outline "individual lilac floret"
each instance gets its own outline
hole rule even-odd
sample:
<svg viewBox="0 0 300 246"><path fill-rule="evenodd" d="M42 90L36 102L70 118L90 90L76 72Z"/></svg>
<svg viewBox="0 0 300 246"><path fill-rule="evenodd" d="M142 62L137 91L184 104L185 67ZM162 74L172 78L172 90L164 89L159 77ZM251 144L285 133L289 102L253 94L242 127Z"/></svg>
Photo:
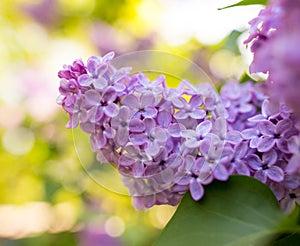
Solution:
<svg viewBox="0 0 300 246"><path fill-rule="evenodd" d="M296 205L300 206L300 186L299 188L286 190L286 193L284 197L280 202L280 205L283 211L284 211L287 213L289 213L293 211Z"/></svg>
<svg viewBox="0 0 300 246"><path fill-rule="evenodd" d="M75 60L72 65L64 65L64 69L60 71L59 70L58 76L59 78L68 80L75 79L77 82L78 77L82 75L87 73L86 67L84 64L82 60L78 59L79 60Z"/></svg>
<svg viewBox="0 0 300 246"><path fill-rule="evenodd" d="M275 150L271 150L271 151L263 153L262 158L261 160L259 156L258 156L254 154L249 155L246 159L248 163L248 164L255 172L254 177L258 179L264 183L266 183L267 179L268 178L276 182L280 182L283 181L284 175L284 174L283 170L279 167L275 165L277 160L277 154Z"/></svg>
<svg viewBox="0 0 300 246"><path fill-rule="evenodd" d="M111 123L111 127L115 129L117 131L116 134L116 141L118 145L123 146L128 142L129 132L129 126L131 117L131 113L129 108L125 106L122 106L119 110L118 115L112 118Z"/></svg>
<svg viewBox="0 0 300 246"><path fill-rule="evenodd" d="M186 171L186 175L180 179L177 183L178 185L185 186L189 186L189 189L194 200L199 200L203 197L204 193L204 190L203 185L206 185L212 182L213 178L211 174L211 170L208 166L204 166L202 161L199 159L196 160L193 156L189 155L185 158L185 163L183 167Z"/></svg>
<svg viewBox="0 0 300 246"><path fill-rule="evenodd" d="M90 57L87 62L87 74L85 74L81 75L78 79L79 84L82 86L91 86L91 85L96 89L101 91L102 90L108 85L108 82L106 78L105 79L105 74L109 68L107 63L114 57L114 53L112 52L110 53L109 53L103 57L95 56Z"/></svg>
<svg viewBox="0 0 300 246"><path fill-rule="evenodd" d="M246 157L248 153L249 148L248 143L243 141L238 144L234 146L234 149L229 148L228 151L229 153L226 155L231 156L231 158L229 168L229 173L232 174L239 174L243 175L250 176L250 172L249 167L247 163Z"/></svg>
<svg viewBox="0 0 300 246"><path fill-rule="evenodd" d="M257 150L261 152L266 152L271 150L274 147L275 143L279 150L285 153L289 152L287 148L287 139L289 138L292 131L292 121L288 119L283 119L285 120L281 120L275 125L269 121L264 121L260 122L259 127L262 134L259 141L257 146Z"/></svg>
<svg viewBox="0 0 300 246"><path fill-rule="evenodd" d="M199 124L198 125L195 130L186 130L182 131L182 136L186 138L185 145L189 148L195 148L199 147L201 142L207 134L211 131L212 127L212 125L211 121L207 120L205 121L204 121Z"/></svg>
<svg viewBox="0 0 300 246"><path fill-rule="evenodd" d="M177 112L176 113L174 117L178 120L190 118L195 119L202 119L206 116L206 112L202 109L200 107L203 103L202 99L200 95L195 95L191 97L189 102L187 103L182 97L182 106L179 106L180 110Z"/></svg>
<svg viewBox="0 0 300 246"><path fill-rule="evenodd" d="M153 106L155 106L155 98L153 94L148 92L146 92L139 96L137 96L133 94L126 95L123 100L123 104L129 107L134 113L134 117L137 118L141 117L141 116L145 118L152 118L156 116L157 114L157 109Z"/></svg>

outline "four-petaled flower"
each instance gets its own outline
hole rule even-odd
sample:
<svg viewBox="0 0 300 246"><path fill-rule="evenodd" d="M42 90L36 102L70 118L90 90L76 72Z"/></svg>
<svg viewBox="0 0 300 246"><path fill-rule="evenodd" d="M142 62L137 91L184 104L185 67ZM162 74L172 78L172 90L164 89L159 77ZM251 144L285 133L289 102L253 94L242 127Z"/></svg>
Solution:
<svg viewBox="0 0 300 246"><path fill-rule="evenodd" d="M262 134L258 143L257 147L258 151L262 152L266 152L271 150L275 145L277 146L279 150L285 153L289 153L289 150L287 148L287 140L292 132L292 121L288 119L284 119L279 121L276 125L269 121L264 121L260 122L259 127Z"/></svg>
<svg viewBox="0 0 300 246"><path fill-rule="evenodd" d="M133 117L138 118L142 117L143 118L152 118L156 116L157 114L157 110L154 105L155 105L155 98L153 94L151 93L145 93L140 96L137 96L133 94L129 94L125 96L123 100L123 104L129 107L134 112Z"/></svg>
<svg viewBox="0 0 300 246"><path fill-rule="evenodd" d="M174 117L179 120L183 119L187 119L189 117L195 119L203 119L206 115L206 111L200 108L203 103L202 98L201 96L197 95L193 95L188 103L184 100L186 99L181 98L182 104L183 105L178 105L179 107L179 111L176 113L175 113Z"/></svg>
<svg viewBox="0 0 300 246"><path fill-rule="evenodd" d="M262 160L258 155L254 154L249 155L246 159L248 163L248 164L253 170L255 172L254 177L261 181L261 182L266 183L268 178L276 182L280 182L283 181L284 177L284 173L282 169L278 166L275 165L278 160L278 156L275 150L271 150L268 152L266 152L262 154Z"/></svg>
<svg viewBox="0 0 300 246"><path fill-rule="evenodd" d="M206 185L212 182L213 178L211 170L208 166L204 165L204 163L201 158L195 159L193 156L189 155L185 158L184 167L185 172L186 170L186 175L180 179L177 183L179 185L185 185L189 186L189 189L194 200L199 200L203 197L204 193L204 190L203 185Z"/></svg>

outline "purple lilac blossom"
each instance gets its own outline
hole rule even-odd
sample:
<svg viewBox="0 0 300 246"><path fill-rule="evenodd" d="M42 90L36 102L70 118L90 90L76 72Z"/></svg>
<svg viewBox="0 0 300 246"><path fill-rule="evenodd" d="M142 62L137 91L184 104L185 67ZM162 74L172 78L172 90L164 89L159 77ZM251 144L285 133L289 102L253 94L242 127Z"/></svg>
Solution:
<svg viewBox="0 0 300 246"><path fill-rule="evenodd" d="M258 16L249 22L250 26L250 36L244 43L251 44L251 50L254 54L254 58L250 68L250 73L261 72L268 74L267 83L267 93L271 96L273 105L281 101L285 102L294 112L296 116L300 119L300 110L299 106L300 102L299 92L300 88L300 74L299 70L300 58L299 46L300 38L300 26L297 24L300 23L300 2L297 0L273 0L260 12Z"/></svg>
<svg viewBox="0 0 300 246"><path fill-rule="evenodd" d="M231 162L226 164L230 174L238 174L249 175L263 182L271 188L280 203L282 208L285 212L289 212L291 207L298 201L292 193L292 199L289 194L291 190L297 190L300 186L299 178L300 172L299 160L300 146L300 137L299 132L296 128L297 121L292 110L282 103L277 108L272 104L268 96L261 94L263 87L252 83L240 84L236 83L239 89L235 88L236 91L242 91L251 95L248 99L250 104L255 105L255 111L250 114L247 112L239 112L235 120L230 119L227 123L229 129L239 130L243 139L240 143L226 143L223 153L227 153L228 158ZM226 110L230 105L234 105L240 101L239 97L228 96L225 90L221 90L221 97L225 104ZM228 83L224 86L232 86L232 82ZM228 110L228 115L232 114L233 110ZM242 122L241 119L248 119ZM245 96L241 93L240 96Z"/></svg>
<svg viewBox="0 0 300 246"><path fill-rule="evenodd" d="M151 82L144 74L130 74L128 68L115 69L110 63L114 53L110 53L103 57L91 57L86 65L79 59L69 66L65 66L58 74L61 79L59 103L68 114L70 119L67 126L72 129L78 126L90 136L92 150L97 154L97 160L101 163L111 163L116 166L133 199L134 206L139 209L149 208L155 205L166 204L177 205L188 190L194 200L200 200L205 194L205 187L215 179L225 181L233 174L252 176L270 186L283 208L287 211L297 201L300 184L300 137L293 111L283 104L276 108L268 96L264 94L261 86L250 82L242 84L231 81L224 84L219 97L214 87L206 83L195 86L184 79L177 89L167 87L164 75Z"/></svg>

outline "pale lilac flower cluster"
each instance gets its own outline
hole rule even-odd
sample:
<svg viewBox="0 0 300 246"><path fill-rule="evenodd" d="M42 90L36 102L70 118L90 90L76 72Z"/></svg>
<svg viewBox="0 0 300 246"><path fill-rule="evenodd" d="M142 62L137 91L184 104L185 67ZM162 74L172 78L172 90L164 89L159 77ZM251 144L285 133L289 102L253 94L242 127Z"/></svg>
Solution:
<svg viewBox="0 0 300 246"><path fill-rule="evenodd" d="M220 96L210 84L204 83L195 86L184 80L180 84L178 88L167 88L165 77L161 75L151 82L144 73L130 74L130 68L115 69L110 62L113 57L113 52L101 57L90 57L86 65L78 59L70 66L66 66L59 73L61 84L59 89L61 94L59 102L69 115L70 120L67 126L73 128L79 126L90 135L92 150L97 153L99 163L110 162L115 164L131 194L135 205L139 209L148 208L156 204L178 204L184 194L189 190L194 200L200 200L204 194L204 188L215 179L225 182L231 174L251 175L271 187L284 210L289 210L295 202L300 201L300 138L293 112L283 104L277 109L262 92L260 87L250 82L242 84L235 82L227 82L221 89Z"/></svg>
<svg viewBox="0 0 300 246"><path fill-rule="evenodd" d="M90 57L85 66L81 60L77 60L70 66L66 66L58 73L61 79L59 103L69 115L70 120L66 127L74 128L80 125L81 129L90 135L92 150L96 152L99 162L110 162L114 163L123 177L123 181L129 189L137 208L147 208L157 204L177 204L188 189L195 200L201 199L204 193L204 186L210 183L213 179L228 180L229 173L225 166L227 158L223 154L223 147L226 142L235 143L242 138L234 130L232 135L227 134L225 117L226 112L215 90L208 84L202 84L197 87L183 80L177 89L167 88L164 76L160 76L151 82L143 73L129 75L130 68L115 69L110 63L114 53L110 53L102 57Z"/></svg>
<svg viewBox="0 0 300 246"><path fill-rule="evenodd" d="M272 99L272 103L283 101L293 110L296 116L300 119L300 98L298 93L300 89L300 72L299 68L300 60L300 52L299 48L300 38L300 1L296 0L273 0L267 7L260 12L258 16L250 22L250 36L244 43L251 43L251 50L254 54L254 59L250 67L250 72L254 73L259 72L268 73L267 85L268 85L267 91Z"/></svg>
<svg viewBox="0 0 300 246"><path fill-rule="evenodd" d="M278 108L274 108L267 97L259 92L259 88L251 83L241 84L237 83L226 83L221 91L221 97L226 103L229 115L228 120L229 127L240 130L242 141L235 145L225 146L224 150L231 161L228 167L231 173L241 174L251 176L270 186L279 201L284 211L290 211L296 202L300 204L300 137L299 132L296 128L296 122L292 111L282 104ZM242 108L236 118L236 108ZM247 122L242 120L247 118Z"/></svg>

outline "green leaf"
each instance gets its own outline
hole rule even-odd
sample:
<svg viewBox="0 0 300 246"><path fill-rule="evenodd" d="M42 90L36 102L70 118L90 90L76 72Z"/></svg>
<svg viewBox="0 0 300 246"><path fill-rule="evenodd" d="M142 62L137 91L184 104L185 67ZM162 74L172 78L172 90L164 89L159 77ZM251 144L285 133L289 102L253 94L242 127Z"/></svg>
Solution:
<svg viewBox="0 0 300 246"><path fill-rule="evenodd" d="M207 246L236 246L247 245L264 246L274 241L275 237L286 231L290 233L299 232L299 227L296 225L295 220L290 219L281 212L276 199L270 189L260 182L250 177L235 175L230 178L227 182L222 182L216 181L207 186L204 198L198 202L193 201L188 193L186 194L174 215L154 245L159 246L202 245Z"/></svg>
<svg viewBox="0 0 300 246"><path fill-rule="evenodd" d="M245 72L241 77L239 80L240 83L244 83L250 81L257 82L251 77L250 76L250 75Z"/></svg>
<svg viewBox="0 0 300 246"><path fill-rule="evenodd" d="M267 2L267 0L244 0L239 2L235 4L234 4L221 8L218 9L221 10L233 7L239 6L254 5L258 4L261 5L267 5L268 0Z"/></svg>

